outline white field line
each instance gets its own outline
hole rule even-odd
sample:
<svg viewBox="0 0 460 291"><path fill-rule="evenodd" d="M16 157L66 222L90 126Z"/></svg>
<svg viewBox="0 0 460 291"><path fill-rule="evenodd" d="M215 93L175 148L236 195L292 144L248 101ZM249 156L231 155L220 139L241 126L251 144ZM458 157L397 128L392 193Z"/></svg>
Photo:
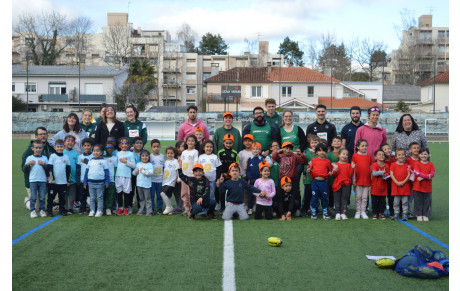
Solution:
<svg viewBox="0 0 460 291"><path fill-rule="evenodd" d="M224 239L223 262L223 266L222 291L232 291L236 290L235 275L234 251L233 234L233 227L232 220L225 221L224 234Z"/></svg>

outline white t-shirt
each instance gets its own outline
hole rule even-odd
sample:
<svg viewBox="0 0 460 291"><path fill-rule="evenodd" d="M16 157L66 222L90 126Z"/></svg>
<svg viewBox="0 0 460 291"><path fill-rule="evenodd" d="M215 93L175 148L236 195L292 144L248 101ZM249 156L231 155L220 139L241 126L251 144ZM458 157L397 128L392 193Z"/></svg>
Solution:
<svg viewBox="0 0 460 291"><path fill-rule="evenodd" d="M164 164L164 168L163 181L162 186L169 186L173 187L175 186L178 175L177 174L177 170L179 169L179 165L177 159L173 159L171 160L166 160Z"/></svg>
<svg viewBox="0 0 460 291"><path fill-rule="evenodd" d="M198 163L198 159L199 155L198 151L195 149L191 150L184 150L181 155L182 164L182 168L183 174L189 177L193 177L193 170L192 172L193 166L194 164Z"/></svg>
<svg viewBox="0 0 460 291"><path fill-rule="evenodd" d="M246 176L246 172L245 171L247 162L249 158L253 156L252 154L252 150L246 151L248 150L244 149L243 150L239 152L238 156L241 168L241 175L242 177Z"/></svg>
<svg viewBox="0 0 460 291"><path fill-rule="evenodd" d="M153 165L153 175L151 178L152 182L157 183L162 183L163 179L163 169L165 161L165 155L160 153L161 154L155 155L151 154L150 157L150 161Z"/></svg>
<svg viewBox="0 0 460 291"><path fill-rule="evenodd" d="M216 171L217 167L222 165L222 164L219 158L214 154L209 155L205 154L203 154L199 156L198 162L203 165L205 177L210 181L215 181L216 179Z"/></svg>

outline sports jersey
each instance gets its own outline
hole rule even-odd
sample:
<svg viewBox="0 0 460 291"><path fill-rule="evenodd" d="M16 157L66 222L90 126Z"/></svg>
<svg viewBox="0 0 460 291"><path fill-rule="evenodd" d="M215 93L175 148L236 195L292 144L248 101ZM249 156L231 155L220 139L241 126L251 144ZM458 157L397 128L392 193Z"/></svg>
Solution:
<svg viewBox="0 0 460 291"><path fill-rule="evenodd" d="M156 183L162 183L163 179L163 171L165 159L165 155L160 153L159 155L150 154L150 162L153 166L153 174L151 177L151 182Z"/></svg>
<svg viewBox="0 0 460 291"><path fill-rule="evenodd" d="M141 158L140 153L141 152L137 153L134 151L132 151L132 152L134 156L135 162L136 164L140 162L141 162Z"/></svg>
<svg viewBox="0 0 460 291"><path fill-rule="evenodd" d="M246 165L245 164L246 170L246 174L248 181L253 182L254 182L260 177L259 166L259 165L263 160L262 155L261 157L260 155L255 157L253 156L249 158Z"/></svg>
<svg viewBox="0 0 460 291"><path fill-rule="evenodd" d="M164 169L162 186L168 186L175 187L176 181L178 176L177 171L179 168L179 164L176 158L171 160L166 160L164 163Z"/></svg>
<svg viewBox="0 0 460 291"><path fill-rule="evenodd" d="M262 147L262 151L268 150L269 149L272 138L272 129L269 123L267 122L262 126L258 126L253 123L251 123L250 132L251 135L253 135L255 141L260 143Z"/></svg>
<svg viewBox="0 0 460 291"><path fill-rule="evenodd" d="M418 161L419 163L419 160L416 160L411 156L407 158L405 162L406 163L410 165L411 169L411 171L413 171L415 167L415 165Z"/></svg>
<svg viewBox="0 0 460 291"><path fill-rule="evenodd" d="M368 155L363 155L359 153L355 153L352 158L352 162L356 163L355 164L355 184L361 186L371 186L371 175L370 168L371 170L372 161L371 157Z"/></svg>
<svg viewBox="0 0 460 291"><path fill-rule="evenodd" d="M107 155L103 157L105 158L108 164L108 165L110 180L111 184L113 181L113 183L115 182L114 178L115 174L115 168L117 168L118 162L118 160L116 156L115 155L107 156Z"/></svg>
<svg viewBox="0 0 460 291"><path fill-rule="evenodd" d="M154 168L153 164L149 162L145 163L140 162L136 164L136 169L134 170L139 169L139 171L137 175L136 182L136 186L146 188L151 188L152 186L152 182L151 175L153 174Z"/></svg>
<svg viewBox="0 0 460 291"><path fill-rule="evenodd" d="M373 195L380 196L387 196L387 188L388 184L386 180L383 179L384 175L379 175L381 176L372 176L371 194ZM388 165L384 163L384 166L380 166L376 161L372 165L371 170L374 171L385 171L385 175L389 175L390 169Z"/></svg>
<svg viewBox="0 0 460 291"><path fill-rule="evenodd" d="M198 163L199 154L197 150L193 149L194 150L184 150L181 155L182 165L182 170L184 174L185 175L189 177L193 177L193 170L192 172L193 166L194 164Z"/></svg>
<svg viewBox="0 0 460 291"><path fill-rule="evenodd" d="M339 161L338 157L335 156L333 151L330 151L327 156L327 157L331 163L337 163ZM334 180L334 176L332 175L333 176L329 176L328 181L329 187L332 187Z"/></svg>
<svg viewBox="0 0 460 291"><path fill-rule="evenodd" d="M137 119L134 123L133 123L128 120L127 120L123 123L124 127L124 136L128 137L130 145L134 144L133 143L133 138L136 137L142 137L142 138L144 145L147 143L147 128L145 124L141 121Z"/></svg>
<svg viewBox="0 0 460 291"><path fill-rule="evenodd" d="M248 150L244 149L238 153L239 162L243 165L245 166L241 167L241 177L246 177L246 169L245 165L247 165L247 162L249 158L253 156L252 154L252 150Z"/></svg>
<svg viewBox="0 0 460 291"><path fill-rule="evenodd" d="M72 149L73 150L70 150L64 149L63 153L69 157L70 163L71 174L70 179L70 184L73 184L77 182L77 165L79 154L78 152Z"/></svg>
<svg viewBox="0 0 460 291"><path fill-rule="evenodd" d="M228 173L229 167L232 163L240 163L238 156L238 153L233 149L224 149L226 148L219 150L217 154L222 164L221 168L221 172L224 174ZM245 166L239 166L241 167L239 168L243 167Z"/></svg>
<svg viewBox="0 0 460 291"><path fill-rule="evenodd" d="M297 125L293 125L293 128L291 132L287 132L284 127L284 126L280 128L281 144L282 144L287 141L291 142L294 146L293 152L294 151L300 146L300 141L298 133L299 133L299 129Z"/></svg>
<svg viewBox="0 0 460 291"><path fill-rule="evenodd" d="M349 163L342 164L337 162L336 164L338 168L337 171L333 171L332 173L334 177L334 180L332 186L332 191L335 192L339 191L340 189L343 185L348 186L352 185L351 184L351 180L353 176L354 170Z"/></svg>
<svg viewBox="0 0 460 291"><path fill-rule="evenodd" d="M337 133L335 125L331 123L326 120L321 125L316 119L316 121L308 125L306 132L306 137L310 132L312 135L316 135L320 138L328 140L327 141L327 145L330 146L332 142L332 138L338 135L337 134Z"/></svg>
<svg viewBox="0 0 460 291"><path fill-rule="evenodd" d="M270 180L271 178L274 182L276 187L279 186L280 179L279 176L280 166L278 162L272 159L272 155L271 154L267 156L266 161L268 157L272 163L272 165L270 168Z"/></svg>
<svg viewBox="0 0 460 291"><path fill-rule="evenodd" d="M77 168L80 167L80 181L78 182L83 182L84 179L84 175L86 171L88 163L93 157L93 156L90 152L90 154L83 153L78 156L77 164Z"/></svg>
<svg viewBox="0 0 460 291"><path fill-rule="evenodd" d="M217 155L213 154L209 155L205 154L203 154L199 156L198 163L202 164L204 169L204 173L206 177L211 182L216 180L217 167L221 166L222 164Z"/></svg>
<svg viewBox="0 0 460 291"><path fill-rule="evenodd" d="M431 161L425 164L419 161L417 161L414 166L415 178L415 180L413 184L413 190L420 192L427 193L431 193L432 191L432 181L430 178L429 180L425 179L421 181L418 181L417 177L427 178L426 177L426 175L430 175L431 178L434 177L435 169L434 165Z"/></svg>
<svg viewBox="0 0 460 291"><path fill-rule="evenodd" d="M311 168L310 175L313 180L316 177L321 177L325 179L328 179L329 174L328 174L331 170L331 164L329 160L325 158L326 159L322 159L318 157L314 158L313 158L310 164Z"/></svg>
<svg viewBox="0 0 460 291"><path fill-rule="evenodd" d="M129 151L120 151L116 154L117 158L117 168L115 176L118 177L125 177L130 178L132 173L132 170L135 166L135 159L133 153ZM124 163L119 160L122 158L126 158L128 162Z"/></svg>
<svg viewBox="0 0 460 291"><path fill-rule="evenodd" d="M28 157L27 156L25 163L27 163L32 160L36 163L28 167L30 168L29 175L29 182L46 182L47 172L44 167L47 167L48 161L48 159L44 156L37 157L33 155L32 155ZM42 161L44 164L43 166L38 164L38 161Z"/></svg>
<svg viewBox="0 0 460 291"><path fill-rule="evenodd" d="M394 176L396 180L400 182L406 179L406 178L409 172L410 174L409 164L405 163L402 165L397 164L399 163L392 163L390 167L390 172L393 172L393 176ZM393 196L400 195L410 195L410 187L409 182L407 182L402 186L397 186L392 180L392 191L391 195Z"/></svg>
<svg viewBox="0 0 460 291"><path fill-rule="evenodd" d="M307 157L308 165L310 165L313 158L318 157L318 155L313 151L309 149L306 149L305 152L305 156ZM306 185L311 185L312 183L312 179L310 175L306 174L305 176L304 183Z"/></svg>
<svg viewBox="0 0 460 291"><path fill-rule="evenodd" d="M92 123L92 122L88 125L84 125L83 122L80 122L80 125L83 130L87 133L89 138L91 138L91 134L92 135L95 133L97 125L96 123Z"/></svg>
<svg viewBox="0 0 460 291"><path fill-rule="evenodd" d="M89 182L99 182L104 181L105 185L109 185L110 181L110 176L108 168L108 164L106 160L104 158L100 157L101 158L92 158L88 163L88 165L84 175L84 179L83 183L85 186Z"/></svg>
<svg viewBox="0 0 460 291"><path fill-rule="evenodd" d="M52 166L52 171L53 177L55 181L55 184L61 185L63 184L67 184L67 178L66 171L67 166L70 171L70 160L68 156L63 154L61 156L57 155L59 154L53 153L50 157L48 164L48 165Z"/></svg>

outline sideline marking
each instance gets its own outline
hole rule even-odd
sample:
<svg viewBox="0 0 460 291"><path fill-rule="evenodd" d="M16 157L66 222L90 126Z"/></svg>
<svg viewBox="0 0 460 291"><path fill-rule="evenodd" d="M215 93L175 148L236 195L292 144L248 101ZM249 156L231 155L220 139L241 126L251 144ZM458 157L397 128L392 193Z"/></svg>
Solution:
<svg viewBox="0 0 460 291"><path fill-rule="evenodd" d="M12 243L13 245L26 237L32 234L40 229L44 227L52 222L53 222L63 216L59 215L57 215L57 216L50 220L40 225L26 233L13 240Z"/></svg>
<svg viewBox="0 0 460 291"><path fill-rule="evenodd" d="M428 234L424 232L407 222L400 219L397 220L415 231L426 237L439 245L444 248L448 250L449 250L449 246L443 243L437 239Z"/></svg>
<svg viewBox="0 0 460 291"><path fill-rule="evenodd" d="M232 220L226 220L224 230L224 242L223 265L223 271L222 286L222 290L227 291L232 291L236 290L235 277L235 271L234 254L233 231L233 227Z"/></svg>

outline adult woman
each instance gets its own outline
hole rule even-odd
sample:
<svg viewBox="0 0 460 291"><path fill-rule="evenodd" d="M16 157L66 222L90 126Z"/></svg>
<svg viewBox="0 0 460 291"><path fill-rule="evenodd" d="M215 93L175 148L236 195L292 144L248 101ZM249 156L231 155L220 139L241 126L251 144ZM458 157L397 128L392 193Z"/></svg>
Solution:
<svg viewBox="0 0 460 291"><path fill-rule="evenodd" d="M298 126L293 124L293 114L291 110L284 110L282 117L283 121L282 125L280 129L281 143L282 145L286 141L290 141L294 146L294 151L299 147L301 152L305 152L304 151L307 145L304 131Z"/></svg>
<svg viewBox="0 0 460 291"><path fill-rule="evenodd" d="M74 113L70 113L67 118L63 125L63 129L57 133L49 140L49 144L53 146L55 145L55 141L59 139L65 140L66 135L71 135L75 137L75 143L74 150L80 154L83 152L81 142L83 139L88 137L88 134L82 129L80 125L78 116Z"/></svg>
<svg viewBox="0 0 460 291"><path fill-rule="evenodd" d="M425 135L419 128L417 124L413 118L410 114L403 114L400 119L398 125L394 134L392 138L391 144L392 152L396 151L396 149L401 148L405 149L406 153L406 157L410 157L409 149L409 145L413 142L417 142L421 148L428 148L428 143Z"/></svg>
<svg viewBox="0 0 460 291"><path fill-rule="evenodd" d="M118 139L124 136L124 126L122 122L116 119L116 111L114 107L108 106L105 111L102 117L103 119L97 127L95 134L95 140L97 144L105 145L106 141L109 136L113 136L118 144Z"/></svg>
<svg viewBox="0 0 460 291"><path fill-rule="evenodd" d="M132 145L132 141L134 137L138 137L138 136L142 137L144 145L147 143L147 128L145 124L139 120L138 121L139 113L137 109L134 105L130 104L126 107L125 111L127 119L124 123L124 136L128 137L131 145Z"/></svg>
<svg viewBox="0 0 460 291"><path fill-rule="evenodd" d="M83 130L87 133L89 137L94 138L95 135L94 135L97 125L96 123L92 123L92 111L90 110L84 110L83 113L82 118L82 122L80 122L80 125Z"/></svg>
<svg viewBox="0 0 460 291"><path fill-rule="evenodd" d="M368 109L368 122L362 126L356 131L355 140L355 146L357 141L361 139L365 139L368 145L367 150L367 154L371 156L372 162L376 161L374 160L374 152L380 148L381 144L387 142L386 131L381 125L378 121L379 121L380 109L378 106L374 106Z"/></svg>

